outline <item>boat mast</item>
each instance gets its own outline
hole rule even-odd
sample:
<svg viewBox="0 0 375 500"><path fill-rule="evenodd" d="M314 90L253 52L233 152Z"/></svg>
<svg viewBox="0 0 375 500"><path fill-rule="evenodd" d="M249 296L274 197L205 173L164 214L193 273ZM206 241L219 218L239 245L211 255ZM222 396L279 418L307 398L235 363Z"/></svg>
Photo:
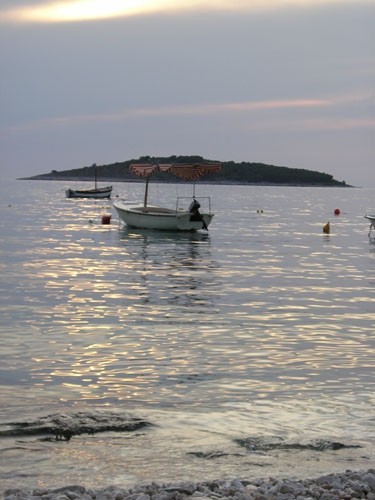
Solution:
<svg viewBox="0 0 375 500"><path fill-rule="evenodd" d="M94 166L94 173L95 185L95 189L97 189L97 167L95 163Z"/></svg>
<svg viewBox="0 0 375 500"><path fill-rule="evenodd" d="M144 198L144 208L148 207L147 206L148 191L149 177L150 177L149 175L146 179L145 191Z"/></svg>

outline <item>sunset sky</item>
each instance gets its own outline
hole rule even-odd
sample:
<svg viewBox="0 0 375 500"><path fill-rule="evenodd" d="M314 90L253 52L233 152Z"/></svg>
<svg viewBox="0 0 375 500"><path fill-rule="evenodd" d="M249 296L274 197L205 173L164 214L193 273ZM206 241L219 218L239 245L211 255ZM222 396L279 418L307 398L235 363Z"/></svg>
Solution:
<svg viewBox="0 0 375 500"><path fill-rule="evenodd" d="M258 162L322 171L350 184L375 187L375 1L355 0L104 0L2 0L0 6L0 165L2 178L12 178L126 160L145 155L200 155L208 159Z"/></svg>

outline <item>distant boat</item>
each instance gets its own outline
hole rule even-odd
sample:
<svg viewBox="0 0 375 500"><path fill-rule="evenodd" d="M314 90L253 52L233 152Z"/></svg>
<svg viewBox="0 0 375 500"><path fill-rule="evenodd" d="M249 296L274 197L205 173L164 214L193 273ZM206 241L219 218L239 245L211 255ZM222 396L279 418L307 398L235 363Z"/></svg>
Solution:
<svg viewBox="0 0 375 500"><path fill-rule="evenodd" d="M101 188L96 188L89 190L80 190L66 189L66 198L94 198L96 199L111 198L112 186L108 186Z"/></svg>
<svg viewBox="0 0 375 500"><path fill-rule="evenodd" d="M122 221L130 226L142 229L152 229L174 231L196 231L202 229L207 230L211 222L214 215L211 211L211 203L209 197L200 197L198 202L195 196L195 185L194 183L193 196L189 198L183 197L178 197L175 208L167 208L148 204L147 200L148 196L148 186L149 180L152 174L158 172L171 173L185 180L195 182L200 176L219 172L221 168L221 164L217 163L201 163L197 164L134 164L130 165L129 170L136 175L146 178L144 200L143 204L135 205L130 205L121 200L116 200L113 205ZM205 204L205 209L200 212L201 202ZM187 209L186 203L190 203Z"/></svg>
<svg viewBox="0 0 375 500"><path fill-rule="evenodd" d="M91 198L98 199L111 198L112 186L108 186L100 188L97 187L97 170L96 165L94 170L95 176L94 181L96 186L92 189L84 190L77 190L69 189L65 190L67 198Z"/></svg>
<svg viewBox="0 0 375 500"><path fill-rule="evenodd" d="M365 215L365 218L369 220L370 222L370 226L368 235L371 242L375 242L375 215Z"/></svg>

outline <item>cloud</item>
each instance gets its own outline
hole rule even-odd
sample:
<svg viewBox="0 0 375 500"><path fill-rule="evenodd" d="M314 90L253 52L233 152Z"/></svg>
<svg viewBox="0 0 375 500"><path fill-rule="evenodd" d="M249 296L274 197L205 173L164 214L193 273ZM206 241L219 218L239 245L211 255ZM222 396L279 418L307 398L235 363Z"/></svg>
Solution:
<svg viewBox="0 0 375 500"><path fill-rule="evenodd" d="M233 0L229 2L225 0L192 0L188 2L175 0L129 0L125 2L121 0L68 0L64 1L53 1L30 3L16 7L11 7L0 9L0 21L9 22L44 23L71 22L107 19L160 12L169 12L206 10L233 11L259 11L283 8L324 5L327 0ZM329 5L336 4L353 3L353 0L331 0Z"/></svg>
<svg viewBox="0 0 375 500"><path fill-rule="evenodd" d="M360 112L360 117L352 116L353 109L360 109L364 99L354 95L340 96L332 98L320 99L294 99L234 102L210 104L180 105L127 109L113 113L99 113L61 116L37 120L11 127L3 128L3 132L16 133L33 130L75 126L86 124L99 124L121 122L146 118L160 118L172 116L181 118L185 116L210 117L220 116L222 118L237 115L237 120L241 115L243 120L248 119L247 126L263 129L276 129L281 127L285 129L334 130L346 130L362 128L375 128L375 120L372 116L368 117L364 116ZM251 121L251 118L256 116L256 120ZM288 119L283 113L288 113ZM296 115L291 114L294 109ZM308 114L310 110L314 114ZM319 113L318 118L315 113Z"/></svg>
<svg viewBox="0 0 375 500"><path fill-rule="evenodd" d="M254 111L319 107L332 105L331 100L319 99L295 99L293 100L283 100L253 101L211 104L200 104L185 106L172 106L126 109L120 112L112 113L77 115L38 120L14 127L11 127L7 130L18 131L43 128L53 126L62 126L82 122L112 122L125 120L130 118L160 116L209 115L232 113L244 113Z"/></svg>

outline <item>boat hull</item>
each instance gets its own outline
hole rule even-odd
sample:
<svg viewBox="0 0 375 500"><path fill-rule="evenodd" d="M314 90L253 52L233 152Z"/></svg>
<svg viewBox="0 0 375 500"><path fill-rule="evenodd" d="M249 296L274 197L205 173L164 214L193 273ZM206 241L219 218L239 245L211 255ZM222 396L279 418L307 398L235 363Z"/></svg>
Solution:
<svg viewBox="0 0 375 500"><path fill-rule="evenodd" d="M365 218L369 220L370 222L370 226L368 236L371 243L375 243L375 215L365 215Z"/></svg>
<svg viewBox="0 0 375 500"><path fill-rule="evenodd" d="M88 190L80 190L66 189L66 198L91 198L98 199L111 198L112 186L108 186L106 187Z"/></svg>
<svg viewBox="0 0 375 500"><path fill-rule="evenodd" d="M178 211L160 207L150 206L145 207L141 206L127 205L121 201L115 201L113 205L117 212L121 221L129 226L141 229L151 229L171 231L197 231L203 229L207 229L212 220L214 214L202 213L199 221L194 215L187 211L179 210Z"/></svg>

